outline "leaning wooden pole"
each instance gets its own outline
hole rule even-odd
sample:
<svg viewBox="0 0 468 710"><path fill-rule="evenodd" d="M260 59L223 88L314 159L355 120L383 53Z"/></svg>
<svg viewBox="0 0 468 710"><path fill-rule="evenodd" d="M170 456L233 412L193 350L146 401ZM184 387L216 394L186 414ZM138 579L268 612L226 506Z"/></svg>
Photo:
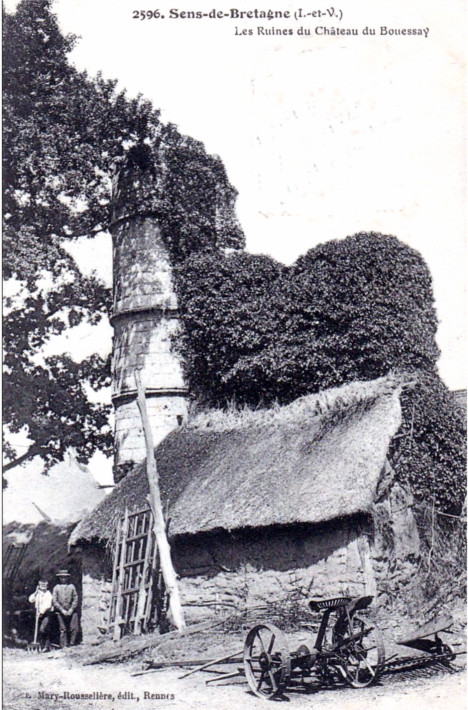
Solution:
<svg viewBox="0 0 468 710"><path fill-rule="evenodd" d="M145 390L141 382L140 374L136 371L135 378L137 390L137 402L142 422L146 446L146 467L149 489L148 499L153 515L154 523L153 527L160 557L161 568L166 589L169 596L169 608L173 623L179 631L185 627L184 618L180 598L177 576L172 564L169 543L167 537L159 486L159 480L154 452L152 433L146 406Z"/></svg>

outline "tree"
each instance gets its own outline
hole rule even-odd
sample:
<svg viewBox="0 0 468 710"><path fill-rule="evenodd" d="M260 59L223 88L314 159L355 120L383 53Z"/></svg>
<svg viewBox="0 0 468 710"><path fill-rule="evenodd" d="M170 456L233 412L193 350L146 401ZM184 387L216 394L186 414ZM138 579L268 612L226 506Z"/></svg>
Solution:
<svg viewBox="0 0 468 710"><path fill-rule="evenodd" d="M108 311L109 292L93 278L84 278L60 241L74 234L91 234L87 217L99 202L99 196L90 198L87 189L94 166L90 149L79 144L82 133L76 135L80 122L78 112L85 110L89 82L68 65L66 55L73 45L73 38L62 36L47 0L20 3L15 14L4 17L4 151L3 155L4 255L4 279L14 279L21 292L13 299L7 299L7 314L4 321L5 364L3 410L4 424L11 433L25 431L32 445L18 458L15 450L6 443L6 452L9 459L5 471L39 453L48 466L61 459L69 446L75 446L78 460L86 462L98 446L107 453L111 440L107 417L108 408L91 402L86 387L88 383L95 388L108 382L108 369L101 358L94 357L83 363L76 363L69 357L40 358L41 351L53 335L86 319L93 324ZM80 166L80 153L88 157Z"/></svg>
<svg viewBox="0 0 468 710"><path fill-rule="evenodd" d="M183 173L171 174L180 154L191 167L191 201L203 201L207 188L217 195L221 214L230 214L235 194L218 159L207 156L201 143L182 137L173 125L164 126L150 102L116 91L117 83L76 71L67 58L77 39L63 35L51 10L53 0L22 0L14 13L4 16L4 103L3 197L4 213L4 278L14 280L21 292L7 302L8 313L4 327L5 374L4 423L10 432L26 431L32 446L20 457L6 442L7 470L39 453L48 465L61 459L68 445L76 447L78 460L86 463L97 448L107 452L112 442L106 416L109 408L95 404L89 396L89 387L98 388L109 381L109 365L95 355L80 364L67 357L49 359L40 355L52 336L83 321L95 323L107 314L110 304L110 292L94 278L84 278L64 246L64 239L88 238L107 228L110 219L109 206L114 170L149 145L160 169L171 183L171 194L162 207L164 234L174 256L212 240L219 245L241 243L244 236L229 217L223 229L203 234L203 209L197 221L195 209L185 215L181 201L185 188ZM197 183L206 189L197 192Z"/></svg>

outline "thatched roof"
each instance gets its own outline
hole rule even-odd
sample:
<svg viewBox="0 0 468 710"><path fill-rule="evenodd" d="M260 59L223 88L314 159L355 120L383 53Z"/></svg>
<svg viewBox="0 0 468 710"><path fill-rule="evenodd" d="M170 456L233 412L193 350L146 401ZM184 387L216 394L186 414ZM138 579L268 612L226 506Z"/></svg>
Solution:
<svg viewBox="0 0 468 710"><path fill-rule="evenodd" d="M52 522L42 521L37 524L23 524L16 522L12 522L3 526L2 548L4 557L10 545L16 546L27 544L26 551L16 575L13 591L22 594L30 594L35 590L38 581L41 577L48 580L50 589L57 583L56 572L60 569L67 568L71 575L73 583L80 589L81 585L81 559L76 550L68 551L68 541L76 523L62 524L56 524Z"/></svg>
<svg viewBox="0 0 468 710"><path fill-rule="evenodd" d="M400 395L402 382L389 377L369 382L357 382L315 395L304 396L286 407L237 413L213 413L201 415L190 424L169 434L156 450L161 491L164 502L169 505L171 537L219 529L232 530L241 528L302 523L319 523L336 518L370 511L391 440L401 424ZM134 510L145 506L148 489L144 463L136 466L98 507L78 525L71 538L71 544L112 537L115 522L126 507Z"/></svg>

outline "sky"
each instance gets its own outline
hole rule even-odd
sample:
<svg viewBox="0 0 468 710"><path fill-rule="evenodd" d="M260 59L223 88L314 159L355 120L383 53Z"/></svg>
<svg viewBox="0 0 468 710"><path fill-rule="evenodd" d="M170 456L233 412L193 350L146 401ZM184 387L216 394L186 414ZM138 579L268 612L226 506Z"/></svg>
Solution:
<svg viewBox="0 0 468 710"><path fill-rule="evenodd" d="M208 151L220 155L233 185L238 189L237 213L246 235L248 251L269 254L288 264L317 243L371 230L395 235L421 252L432 272L440 324L438 338L442 353L439 370L451 389L466 387L466 332L466 238L465 29L463 0L453 0L448 14L437 2L347 0L342 18L307 18L303 20L169 19L170 10L215 10L212 0L158 6L165 19L132 19L134 5L127 0L56 0L55 8L63 29L81 36L71 58L78 68L119 80L119 85L133 95L140 92L162 110L162 119L178 124L180 130L204 142ZM258 31L258 27L281 29L311 28L312 36L239 36L242 30ZM319 26L359 29L376 28L376 36L327 36L313 34ZM428 29L428 36L380 36L381 27ZM296 12L298 7L287 1L272 8ZM250 11L254 6L242 0L234 8ZM263 10L272 7L262 0L254 5ZM154 5L143 2L138 6L150 10Z"/></svg>
<svg viewBox="0 0 468 710"><path fill-rule="evenodd" d="M431 271L439 319L438 340L442 353L438 368L450 389L466 388L466 41L464 0L451 0L450 10L433 0L424 3L414 0L349 0L327 17L327 6L307 4L307 10L286 0L281 3L241 0L230 6L210 0L173 2L162 0L158 7L164 18L132 19L136 9L155 10L155 3L115 0L55 0L55 10L63 30L81 36L71 58L77 67L115 79L131 95L141 93L161 109L162 120L177 124L180 131L204 142L207 150L222 157L231 183L238 189L237 213L251 252L267 253L287 264L317 244L364 230L393 234L422 253ZM103 324L100 331L76 331L54 346L72 350L77 358L110 347L111 328ZM109 236L101 235L95 242L72 248L84 270L98 266L103 278L111 282L111 252ZM232 13L269 8L291 13L291 18L268 20L252 18L187 19L180 16L183 11L226 11ZM358 35L324 34L322 29L357 29ZM421 34L388 34L390 30L415 29ZM293 35L264 34L265 30L292 30ZM325 15L293 18L298 11ZM7 10L17 3L7 0ZM312 34L296 34L300 28ZM375 28L374 37L364 31Z"/></svg>
<svg viewBox="0 0 468 710"><path fill-rule="evenodd" d="M44 477L36 461L25 466L16 468L9 480L9 485L3 493L3 523L5 524L14 520L25 523L39 523L43 518L38 508L47 516L58 523L70 523L79 521L97 505L106 494L107 489L100 489L95 477L87 467L78 463L72 454L68 454L63 462L54 466L49 475ZM94 461L98 465L99 457Z"/></svg>

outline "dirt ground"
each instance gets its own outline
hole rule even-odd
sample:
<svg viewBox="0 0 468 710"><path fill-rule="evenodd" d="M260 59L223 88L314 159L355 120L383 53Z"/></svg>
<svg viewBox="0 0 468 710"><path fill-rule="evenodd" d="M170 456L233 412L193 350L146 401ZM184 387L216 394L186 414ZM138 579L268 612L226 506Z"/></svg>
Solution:
<svg viewBox="0 0 468 710"><path fill-rule="evenodd" d="M225 625L201 630L181 638L174 635L146 637L151 646L126 662L83 665L93 655L131 649L144 638L126 637L117 645L103 637L76 647L44 654L30 653L21 649L5 648L3 662L3 710L154 710L165 708L177 710L252 710L268 707L268 701L252 695L243 676L207 685L205 681L214 677L201 671L181 680L187 668L166 668L142 675L131 675L148 667L148 662L186 661L190 668L189 659L211 659L242 651L245 634L243 627ZM377 684L364 689L338 687L306 693L303 689L287 692L289 708L331 710L459 710L466 708L466 656L462 652L450 667L441 666L396 673L384 673ZM382 633L387 659L421 653L396 644L397 637L408 634L412 627L410 620L384 614L377 621ZM450 637L445 638L458 653L466 650L466 628L465 607L460 605L450 610L453 620ZM285 642L291 650L303 643L313 643L310 630L297 628L285 634ZM227 673L236 670L240 662L223 667ZM278 622L279 628L287 628L287 624Z"/></svg>
<svg viewBox="0 0 468 710"><path fill-rule="evenodd" d="M208 674L198 673L181 680L184 669L166 669L133 678L130 674L143 668L141 658L125 664L109 664L83 666L80 659L65 651L52 654L35 654L15 649L5 649L3 664L3 710L83 710L155 710L159 708L181 710L244 710L266 707L269 701L258 698L251 693L244 679L236 679L213 685L205 685ZM464 671L464 656L459 656L456 671L442 668L386 675L374 686L364 689L339 688L321 690L312 694L288 693L290 708L319 708L323 710L433 710L460 710L466 708L466 675ZM85 699L72 696L94 693L94 698Z"/></svg>

